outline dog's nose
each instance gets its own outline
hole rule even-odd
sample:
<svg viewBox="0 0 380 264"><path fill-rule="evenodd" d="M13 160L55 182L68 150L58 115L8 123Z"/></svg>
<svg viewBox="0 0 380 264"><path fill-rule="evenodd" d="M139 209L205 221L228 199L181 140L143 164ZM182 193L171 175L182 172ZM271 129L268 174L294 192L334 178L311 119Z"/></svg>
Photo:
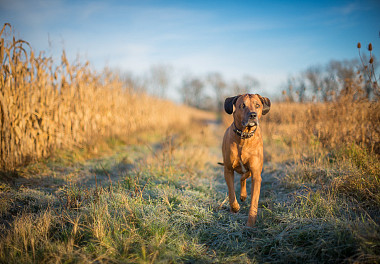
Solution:
<svg viewBox="0 0 380 264"><path fill-rule="evenodd" d="M257 117L257 113L255 112L250 112L249 115L250 120L251 119L255 119Z"/></svg>

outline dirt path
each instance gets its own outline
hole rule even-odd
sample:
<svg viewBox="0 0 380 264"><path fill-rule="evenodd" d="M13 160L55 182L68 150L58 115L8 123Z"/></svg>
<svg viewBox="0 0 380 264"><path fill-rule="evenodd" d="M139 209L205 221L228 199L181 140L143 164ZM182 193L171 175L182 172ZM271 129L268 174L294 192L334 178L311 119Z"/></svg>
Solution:
<svg viewBox="0 0 380 264"><path fill-rule="evenodd" d="M157 142L134 145L119 145L106 155L78 162L70 162L54 159L44 163L40 163L28 166L22 173L23 177L16 178L13 185L17 188L24 188L33 189L56 196L61 195L65 186L72 186L89 189L114 186L118 185L142 166L149 166L149 162L156 159L162 152L168 138L174 142L178 135L170 135L165 138ZM205 177L210 180L210 174L212 182L208 182L207 185L216 186L215 190L219 195L223 197L227 195L227 187L224 180L223 173L223 169L217 162L222 161L221 148L221 144L224 130L216 120L206 120L202 126L202 130L198 131L204 137L206 132L208 137L207 141L213 142L206 147L208 155L204 155L202 162L209 165L208 175L199 175L199 177ZM259 203L260 207L269 203L282 203L289 200L290 194L278 183L278 179L284 171L272 169L275 167L282 167L277 164L271 164L265 163L262 176L262 186ZM243 219L249 208L250 198L244 203L239 202L242 206L240 214ZM236 196L240 197L240 175L235 173L235 184ZM224 210L229 211L228 200L219 200L214 203L222 203ZM247 182L248 197L250 193L251 178ZM178 149L174 151L183 151ZM195 170L198 168L191 168Z"/></svg>

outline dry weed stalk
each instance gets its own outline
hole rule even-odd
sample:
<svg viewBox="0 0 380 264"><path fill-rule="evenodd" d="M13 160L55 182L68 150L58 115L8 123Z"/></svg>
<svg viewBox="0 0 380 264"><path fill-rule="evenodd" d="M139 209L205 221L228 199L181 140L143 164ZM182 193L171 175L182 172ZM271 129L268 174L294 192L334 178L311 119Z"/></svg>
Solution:
<svg viewBox="0 0 380 264"><path fill-rule="evenodd" d="M368 64L366 63L364 58L361 53L361 45L360 41L357 45L358 50L361 63L362 63L363 69L362 74L366 75L367 77L367 84L371 86L374 92L375 96L380 97L380 90L378 77L376 76L375 72L374 57L372 53L373 47L372 48L372 43L369 43L368 48L370 60L369 60Z"/></svg>

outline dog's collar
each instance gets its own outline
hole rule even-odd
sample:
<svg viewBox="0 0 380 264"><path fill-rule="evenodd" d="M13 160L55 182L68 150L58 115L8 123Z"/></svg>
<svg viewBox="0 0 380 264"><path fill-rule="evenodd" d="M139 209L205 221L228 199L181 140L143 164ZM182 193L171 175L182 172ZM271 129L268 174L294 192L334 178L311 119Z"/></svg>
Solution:
<svg viewBox="0 0 380 264"><path fill-rule="evenodd" d="M243 132L243 131L238 129L235 124L236 123L233 123L234 127L233 131L242 139L247 139L252 137L255 133L257 129L257 125L256 127L253 131L246 133L248 132Z"/></svg>

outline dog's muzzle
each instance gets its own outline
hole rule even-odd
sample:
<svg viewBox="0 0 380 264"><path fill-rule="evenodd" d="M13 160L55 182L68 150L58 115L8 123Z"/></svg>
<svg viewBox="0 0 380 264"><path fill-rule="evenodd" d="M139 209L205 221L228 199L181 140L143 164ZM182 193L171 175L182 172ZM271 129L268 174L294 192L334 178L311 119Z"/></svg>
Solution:
<svg viewBox="0 0 380 264"><path fill-rule="evenodd" d="M249 113L248 113L246 117L243 121L242 123L243 127L251 127L258 126L258 124L257 113L255 112L251 112Z"/></svg>

